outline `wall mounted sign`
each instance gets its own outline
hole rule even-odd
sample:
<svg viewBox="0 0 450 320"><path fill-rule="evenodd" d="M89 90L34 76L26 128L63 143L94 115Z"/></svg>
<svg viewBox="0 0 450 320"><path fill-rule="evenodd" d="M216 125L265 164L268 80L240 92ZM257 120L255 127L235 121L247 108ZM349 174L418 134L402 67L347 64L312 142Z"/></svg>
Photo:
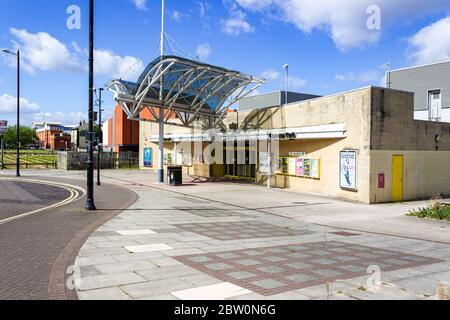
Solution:
<svg viewBox="0 0 450 320"><path fill-rule="evenodd" d="M378 188L380 189L384 189L385 187L385 175L386 174L382 173L378 175Z"/></svg>
<svg viewBox="0 0 450 320"><path fill-rule="evenodd" d="M306 156L306 153L304 152L289 152L289 156L296 157L302 157Z"/></svg>
<svg viewBox="0 0 450 320"><path fill-rule="evenodd" d="M6 133L8 125L8 122L5 120L0 120L0 135L2 135Z"/></svg>
<svg viewBox="0 0 450 320"><path fill-rule="evenodd" d="M346 190L357 191L357 151L347 150L345 151L341 151L340 156L340 187Z"/></svg>
<svg viewBox="0 0 450 320"><path fill-rule="evenodd" d="M144 166L147 167L153 167L153 149L151 148L144 148Z"/></svg>

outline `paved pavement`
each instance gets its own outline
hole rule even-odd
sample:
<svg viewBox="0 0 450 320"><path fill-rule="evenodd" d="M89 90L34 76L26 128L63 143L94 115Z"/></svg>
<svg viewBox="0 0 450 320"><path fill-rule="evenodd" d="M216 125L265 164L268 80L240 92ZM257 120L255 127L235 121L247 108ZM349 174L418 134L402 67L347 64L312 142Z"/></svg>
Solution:
<svg viewBox="0 0 450 320"><path fill-rule="evenodd" d="M349 203L317 196L276 190L268 191L263 187L224 183L209 183L173 188L153 183L155 176L148 172L111 172L104 172L105 181L129 188L138 194L139 200L129 208L100 227L86 242L76 259L75 278L80 299L340 299L434 299L437 283L441 281L450 282L450 256L448 223L423 221L403 216L410 209L425 204L419 203L373 206Z"/></svg>
<svg viewBox="0 0 450 320"><path fill-rule="evenodd" d="M120 208L125 208L136 199L132 192L122 187L105 185L100 189L96 189L96 203L98 208L105 209L93 214L87 213L83 210L85 199L81 198L67 205L11 221L0 225L0 300L13 299L27 300L64 299L77 299L75 292L68 289L65 285L70 276L66 272L67 268L72 265L77 253L88 237L97 227L120 212ZM61 182L84 187L83 174L70 175L44 171L40 172L34 177L31 172L24 171L20 182L5 182L1 179L10 172L4 170L0 175L0 185L10 193L6 194L1 193L0 210L3 216L7 215L20 214L27 210L52 204L66 194L57 187L52 187L33 184L27 184L23 179L37 179L46 181ZM17 210L10 210L12 197L20 197L17 203Z"/></svg>

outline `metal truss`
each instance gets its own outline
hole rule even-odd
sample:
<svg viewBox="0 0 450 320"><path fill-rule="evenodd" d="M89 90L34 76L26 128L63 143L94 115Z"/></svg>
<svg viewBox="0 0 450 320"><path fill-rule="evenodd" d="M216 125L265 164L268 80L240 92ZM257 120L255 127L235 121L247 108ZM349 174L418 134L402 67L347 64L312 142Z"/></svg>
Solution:
<svg viewBox="0 0 450 320"><path fill-rule="evenodd" d="M127 115L129 119L154 122L160 123L160 117L164 117L164 123L172 125L180 125L186 127L192 127L195 122L199 122L207 129L221 127L228 110L241 99L249 95L267 81L238 72L176 56L162 56L150 63L140 77L137 83L128 82L121 79L113 79L105 86L114 93L115 99ZM147 108L155 120L142 119L141 114Z"/></svg>

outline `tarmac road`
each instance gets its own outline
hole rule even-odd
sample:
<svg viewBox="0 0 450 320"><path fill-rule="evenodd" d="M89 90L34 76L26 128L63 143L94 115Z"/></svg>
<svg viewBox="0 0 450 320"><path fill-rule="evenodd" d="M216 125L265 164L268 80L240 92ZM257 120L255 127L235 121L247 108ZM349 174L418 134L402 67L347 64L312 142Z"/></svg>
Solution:
<svg viewBox="0 0 450 320"><path fill-rule="evenodd" d="M99 210L94 213L89 213L84 210L85 200L84 196L64 206L47 210L15 220L0 224L0 300L22 300L77 299L76 293L65 288L66 279L71 276L65 272L73 263L77 253L87 238L96 228L116 215L136 201L137 197L133 192L121 187L105 184L95 190L96 205ZM0 201L1 217L9 217L56 203L68 197L68 191L59 187L45 186L23 182L6 182L0 178L1 184ZM55 181L78 186L84 188L86 181L38 177L26 177L46 181Z"/></svg>

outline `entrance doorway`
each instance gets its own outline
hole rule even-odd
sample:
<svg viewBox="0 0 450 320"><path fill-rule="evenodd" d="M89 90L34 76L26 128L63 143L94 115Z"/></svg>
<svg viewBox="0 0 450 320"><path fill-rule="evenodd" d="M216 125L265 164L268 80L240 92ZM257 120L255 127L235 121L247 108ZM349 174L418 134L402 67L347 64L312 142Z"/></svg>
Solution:
<svg viewBox="0 0 450 320"><path fill-rule="evenodd" d="M403 175L404 159L402 155L394 155L392 158L392 201L397 202L403 201Z"/></svg>
<svg viewBox="0 0 450 320"><path fill-rule="evenodd" d="M428 92L429 115L430 120L436 120L436 121L440 119L441 105L441 90L433 90Z"/></svg>
<svg viewBox="0 0 450 320"><path fill-rule="evenodd" d="M257 153L250 146L248 141L245 146L239 146L235 143L234 147L230 147L224 146L225 154L224 158L226 162L225 167L225 178L237 179L252 180L256 179L256 164L251 164L251 152ZM241 160L238 151L242 152L241 155Z"/></svg>

